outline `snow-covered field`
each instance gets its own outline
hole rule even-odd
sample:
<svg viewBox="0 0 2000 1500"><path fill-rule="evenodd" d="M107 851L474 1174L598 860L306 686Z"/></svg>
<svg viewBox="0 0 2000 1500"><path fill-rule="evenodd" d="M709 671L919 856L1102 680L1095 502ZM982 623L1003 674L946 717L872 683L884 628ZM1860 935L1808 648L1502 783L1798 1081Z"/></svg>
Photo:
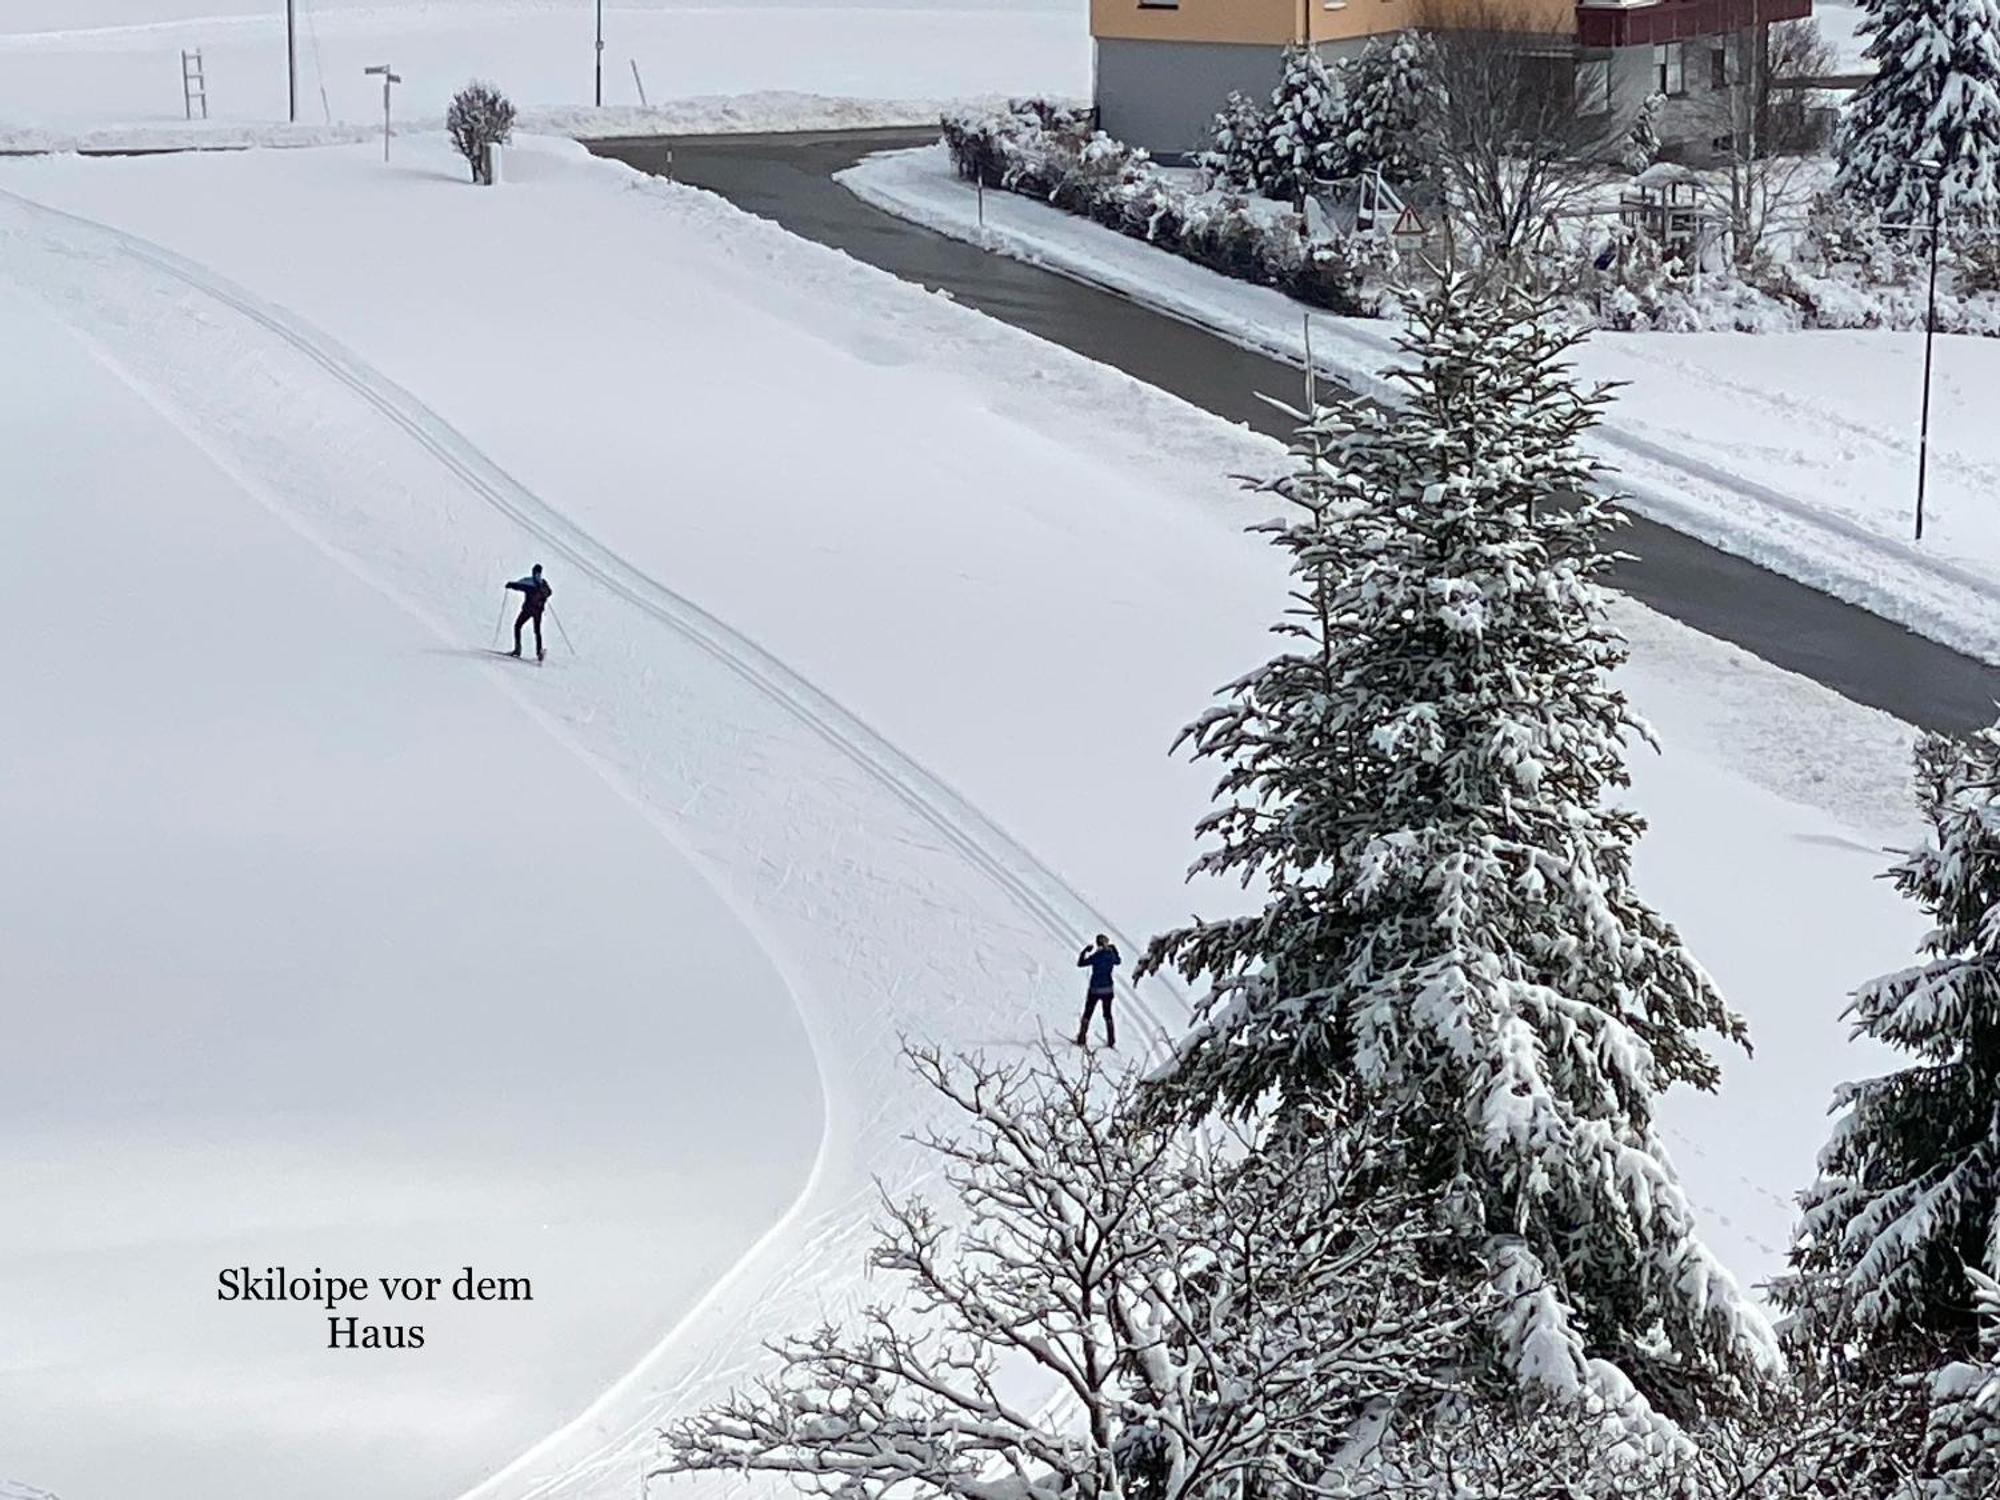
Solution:
<svg viewBox="0 0 2000 1500"><path fill-rule="evenodd" d="M1991 501L2000 480L2000 430L1985 414L2000 380L2000 340L1940 336L1936 348L1925 536L1912 539L1924 337L1917 333L1813 331L1788 334L1595 334L1577 355L1586 378L1625 383L1618 405L1593 442L1645 514L1987 660L2000 662L2000 510ZM982 226L973 189L954 177L943 146L879 155L841 178L865 200L951 235L1121 291L1249 346L1302 360L1305 346L1304 308L1278 291L1239 282L1076 216L1013 194L987 193ZM1378 372L1396 359L1391 322L1315 314L1310 328L1316 364L1357 388L1382 393Z"/></svg>
<svg viewBox="0 0 2000 1500"><path fill-rule="evenodd" d="M1081 97L1090 89L1090 44L1083 0L720 0L611 0L605 7L604 112L593 109L596 12L588 0L297 0L301 140L340 138L380 128L383 91L363 68L388 62L400 74L396 118L436 126L452 93L474 76L499 84L538 127L573 135L935 121L939 100L1035 92ZM10 0L0 8L0 149L236 142L271 137L264 127L288 114L283 0ZM212 122L206 130L185 129L181 53L201 50Z"/></svg>
<svg viewBox="0 0 2000 1500"><path fill-rule="evenodd" d="M1275 445L689 190L643 179L565 145L523 142L502 190L470 189L440 140L414 139L388 167L367 147L136 161L35 160L0 168L0 304L10 361L5 451L32 456L5 503L33 582L26 720L44 734L3 750L10 852L0 943L31 982L27 1048L6 1039L0 1201L35 1203L0 1233L0 1466L62 1495L434 1497L507 1465L479 1496L629 1496L654 1420L752 1369L757 1342L856 1295L872 1173L901 1185L921 1169L901 1135L923 1117L891 1061L897 1032L1010 1048L1073 1020L1074 941L1102 922L1128 941L1231 895L1179 885L1210 775L1164 755L1175 728L1263 653L1282 578L1228 479L1279 463ZM1757 1034L1719 1098L1672 1101L1669 1133L1719 1252L1748 1281L1773 1272L1833 1082L1862 1066L1835 1018L1846 987L1905 958L1922 925L1874 875L1911 823L1902 799L1907 730L1631 606L1619 611L1639 650L1627 681L1667 746L1637 759L1642 888L1674 918ZM296 1349L265 1320L209 1301L213 1263L525 1259L562 1195L596 1195L533 1275L546 1333L500 1308L441 1322L436 1346L389 1366ZM503 576L545 561L577 650L542 669L482 661ZM1136 1002L1170 1025L1181 997L1153 985ZM521 1342L564 1334L560 1361Z"/></svg>

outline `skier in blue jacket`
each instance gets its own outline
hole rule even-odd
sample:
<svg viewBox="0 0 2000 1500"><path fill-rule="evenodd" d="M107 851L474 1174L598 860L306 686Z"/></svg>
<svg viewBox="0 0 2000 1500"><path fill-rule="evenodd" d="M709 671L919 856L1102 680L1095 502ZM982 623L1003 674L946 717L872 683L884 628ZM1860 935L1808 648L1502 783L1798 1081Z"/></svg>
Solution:
<svg viewBox="0 0 2000 1500"><path fill-rule="evenodd" d="M545 659L542 628L542 615L554 590L543 577L542 565L536 563L527 577L509 582L504 586L507 590L521 592L525 597L514 627L514 648L510 654L515 657L522 656L522 630L532 620L536 640L538 661Z"/></svg>
<svg viewBox="0 0 2000 1500"><path fill-rule="evenodd" d="M1114 993L1113 973L1122 961L1118 951L1104 933L1095 936L1094 944L1085 946L1081 952L1076 966L1090 970L1083 1013L1076 1042L1079 1047L1087 1045L1088 1031L1093 1011L1101 1006L1107 1047L1115 1048L1115 1028L1112 1009Z"/></svg>

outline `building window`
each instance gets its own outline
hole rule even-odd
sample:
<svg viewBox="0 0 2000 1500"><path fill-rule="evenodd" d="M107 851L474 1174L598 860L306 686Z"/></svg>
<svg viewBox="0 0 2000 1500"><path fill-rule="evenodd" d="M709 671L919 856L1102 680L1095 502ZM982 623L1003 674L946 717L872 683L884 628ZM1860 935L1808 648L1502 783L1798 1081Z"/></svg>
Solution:
<svg viewBox="0 0 2000 1500"><path fill-rule="evenodd" d="M1577 61L1575 67L1575 84L1578 115L1588 117L1606 115L1611 111L1611 62L1609 58L1584 58Z"/></svg>
<svg viewBox="0 0 2000 1500"><path fill-rule="evenodd" d="M1680 41L1653 47L1657 92L1673 98L1686 93L1685 72L1685 46Z"/></svg>
<svg viewBox="0 0 2000 1500"><path fill-rule="evenodd" d="M1711 63L1711 89L1722 90L1728 88L1728 52L1725 45L1717 45L1710 51Z"/></svg>

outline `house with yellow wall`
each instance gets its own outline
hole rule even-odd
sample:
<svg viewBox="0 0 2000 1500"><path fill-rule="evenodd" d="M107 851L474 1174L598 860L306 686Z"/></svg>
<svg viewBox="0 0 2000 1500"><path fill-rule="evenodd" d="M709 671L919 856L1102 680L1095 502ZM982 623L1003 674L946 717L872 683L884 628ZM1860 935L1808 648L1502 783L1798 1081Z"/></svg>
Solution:
<svg viewBox="0 0 2000 1500"><path fill-rule="evenodd" d="M1361 51L1371 38L1407 29L1451 26L1453 0L1091 0L1091 22L1096 51L1096 97L1102 129L1169 159L1203 148L1212 119L1234 91L1262 101L1277 82L1286 46L1310 42L1330 59ZM1656 92L1667 97L1661 130L1666 140L1714 131L1714 112L1699 107L1704 95L1712 99L1758 51L1770 24L1810 15L1811 0L1468 0L1458 6L1459 24L1500 25L1536 50L1567 59L1575 71L1580 111L1604 116L1609 137Z"/></svg>

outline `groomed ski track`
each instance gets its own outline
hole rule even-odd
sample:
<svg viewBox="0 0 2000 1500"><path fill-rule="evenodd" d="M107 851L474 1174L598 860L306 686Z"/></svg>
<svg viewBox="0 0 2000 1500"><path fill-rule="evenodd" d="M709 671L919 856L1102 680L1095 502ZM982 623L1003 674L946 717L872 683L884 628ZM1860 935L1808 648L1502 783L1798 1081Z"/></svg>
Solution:
<svg viewBox="0 0 2000 1500"><path fill-rule="evenodd" d="M895 1057L899 1035L959 1046L1034 1041L1034 1001L1072 978L1043 971L1084 932L1116 929L1015 839L845 708L694 600L632 566L503 471L421 401L294 314L147 240L0 191L0 268L63 320L111 369L274 514L388 597L441 641L482 646L493 586L527 541L568 576L564 618L586 653L532 679L510 678L500 662L480 664L555 737L579 755L702 870L766 950L796 996L821 1076L826 1121L817 1159L801 1197L628 1374L574 1419L468 1493L466 1500L632 1495L661 1416L721 1394L755 1368L761 1340L833 1314L854 1291L877 1179L894 1191L922 1183L928 1167L906 1138L928 1115ZM1157 1046L1186 996L1158 981L1123 997Z"/></svg>

